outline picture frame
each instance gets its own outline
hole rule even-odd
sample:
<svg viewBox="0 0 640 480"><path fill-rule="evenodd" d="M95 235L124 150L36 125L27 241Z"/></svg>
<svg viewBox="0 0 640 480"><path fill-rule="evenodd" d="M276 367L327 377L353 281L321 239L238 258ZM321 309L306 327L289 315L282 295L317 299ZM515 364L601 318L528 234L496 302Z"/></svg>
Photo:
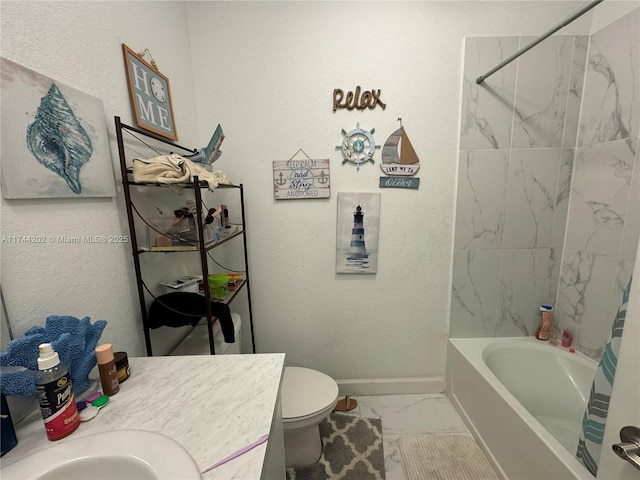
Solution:
<svg viewBox="0 0 640 480"><path fill-rule="evenodd" d="M2 106L0 110L0 158L0 177L2 196L9 200L62 198L114 197L116 193L108 130L105 121L105 112L102 100L59 81L0 56L0 98Z"/></svg>
<svg viewBox="0 0 640 480"><path fill-rule="evenodd" d="M356 192L338 192L337 207L336 264L336 273L363 274L376 274L377 270L380 216L380 209L381 197L380 193Z"/></svg>
<svg viewBox="0 0 640 480"><path fill-rule="evenodd" d="M122 45L129 92L136 124L141 128L152 132L163 137L176 141L178 137L176 129L172 104L169 79L150 64L145 61L140 55L123 43Z"/></svg>

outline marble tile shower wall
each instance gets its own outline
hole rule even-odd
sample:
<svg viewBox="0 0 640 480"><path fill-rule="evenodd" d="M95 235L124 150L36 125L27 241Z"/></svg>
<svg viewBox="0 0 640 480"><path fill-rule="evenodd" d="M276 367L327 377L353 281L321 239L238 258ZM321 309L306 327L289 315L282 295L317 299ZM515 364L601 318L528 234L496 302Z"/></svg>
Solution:
<svg viewBox="0 0 640 480"><path fill-rule="evenodd" d="M621 297L633 270L640 232L640 155L638 150L640 133L640 8L592 35L590 39L588 61L576 149L566 237L556 309L560 328L568 327L577 333L577 348L595 358L599 358L612 320L621 302Z"/></svg>
<svg viewBox="0 0 640 480"><path fill-rule="evenodd" d="M552 36L477 86L474 79L531 41L531 37L467 38L465 46L464 77L450 333L454 337L533 335L538 321L538 305L547 303L555 305L558 328L571 327L580 349L596 358L632 268L640 229L640 170L638 166L638 77L638 10L590 37L586 36Z"/></svg>

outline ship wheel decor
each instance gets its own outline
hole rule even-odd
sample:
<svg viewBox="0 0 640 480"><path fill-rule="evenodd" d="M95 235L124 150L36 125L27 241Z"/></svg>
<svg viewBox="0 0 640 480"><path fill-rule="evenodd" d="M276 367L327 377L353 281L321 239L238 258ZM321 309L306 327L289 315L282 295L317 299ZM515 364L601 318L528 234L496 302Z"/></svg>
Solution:
<svg viewBox="0 0 640 480"><path fill-rule="evenodd" d="M373 135L375 129L367 130L361 128L358 122L356 127L348 132L342 129L343 140L341 145L337 145L336 148L342 150L343 160L343 165L347 162L356 165L358 171L361 164L369 162L374 163L373 156L376 148L381 148L375 142Z"/></svg>

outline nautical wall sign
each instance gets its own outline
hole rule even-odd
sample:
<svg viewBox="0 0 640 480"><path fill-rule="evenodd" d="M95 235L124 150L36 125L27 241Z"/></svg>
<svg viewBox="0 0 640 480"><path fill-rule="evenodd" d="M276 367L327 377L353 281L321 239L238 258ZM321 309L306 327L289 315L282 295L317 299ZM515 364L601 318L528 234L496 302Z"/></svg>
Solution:
<svg viewBox="0 0 640 480"><path fill-rule="evenodd" d="M172 106L169 79L148 63L138 54L129 48L126 44L122 44L130 96L137 125L144 129L173 140L178 140L178 136L176 131Z"/></svg>
<svg viewBox="0 0 640 480"><path fill-rule="evenodd" d="M379 182L379 188L392 188L417 189L419 188L420 178L412 177L393 177L390 176L386 177L380 177Z"/></svg>
<svg viewBox="0 0 640 480"><path fill-rule="evenodd" d="M400 128L393 132L386 141L382 149L382 163L380 166L382 170L388 177L380 177L379 188L393 188L418 189L420 178L411 177L416 174L420 167L417 155L402 125L402 118L397 118L400 123Z"/></svg>
<svg viewBox="0 0 640 480"><path fill-rule="evenodd" d="M375 128L368 131L360 127L358 122L356 127L348 132L342 128L341 132L343 137L342 144L335 147L342 151L343 159L343 165L347 162L356 165L358 171L361 164L368 162L374 163L373 157L376 148L381 148L375 142L373 135Z"/></svg>
<svg viewBox="0 0 640 480"><path fill-rule="evenodd" d="M365 108L374 109L378 104L383 110L386 108L386 104L381 101L380 97L381 93L380 89L362 92L361 95L361 87L357 85L355 92L347 91L346 98L343 90L337 88L333 90L333 111L344 108L351 110L355 109L362 110L367 109Z"/></svg>
<svg viewBox="0 0 640 480"><path fill-rule="evenodd" d="M400 128L393 132L386 141L382 150L382 162L381 167L382 171L388 175L413 175L418 172L420 167L418 157L402 125L402 118L397 118L400 123Z"/></svg>
<svg viewBox="0 0 640 480"><path fill-rule="evenodd" d="M297 199L326 198L330 197L330 182L329 159L322 159L316 160L309 158L297 160L293 159L282 161L273 161L274 198L277 200L284 199Z"/></svg>

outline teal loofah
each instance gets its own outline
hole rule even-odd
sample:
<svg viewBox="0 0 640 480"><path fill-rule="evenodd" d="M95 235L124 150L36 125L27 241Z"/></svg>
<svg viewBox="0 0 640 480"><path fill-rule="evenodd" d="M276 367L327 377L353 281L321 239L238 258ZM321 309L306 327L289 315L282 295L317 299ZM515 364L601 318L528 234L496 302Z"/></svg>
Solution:
<svg viewBox="0 0 640 480"><path fill-rule="evenodd" d="M0 390L7 395L18 395L28 397L36 397L36 391L34 377L38 369L37 360L39 353L39 345L43 343L51 343L54 350L58 353L60 360L68 366L75 394L85 391L89 386L89 374L96 364L95 348L107 323L105 320L99 320L91 324L89 316L80 320L71 316L51 316L46 319L45 327L32 327L26 331L24 336L8 343L6 351L0 353L0 365L7 367L22 367L27 370L17 371L3 371L0 375Z"/></svg>

